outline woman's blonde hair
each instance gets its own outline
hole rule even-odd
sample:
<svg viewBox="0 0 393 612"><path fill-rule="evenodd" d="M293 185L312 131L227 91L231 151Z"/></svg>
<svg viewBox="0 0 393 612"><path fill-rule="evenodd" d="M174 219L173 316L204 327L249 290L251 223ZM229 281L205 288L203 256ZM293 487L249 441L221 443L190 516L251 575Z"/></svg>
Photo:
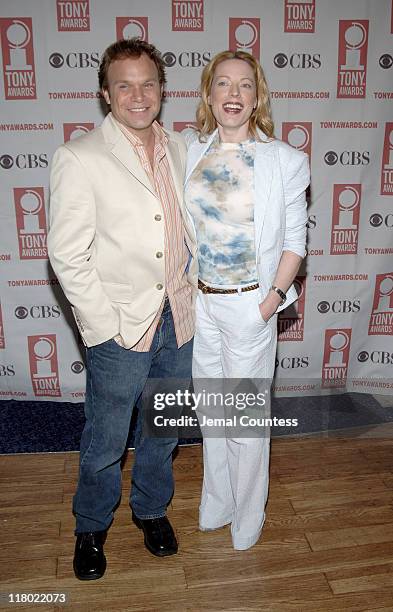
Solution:
<svg viewBox="0 0 393 612"><path fill-rule="evenodd" d="M215 71L218 65L222 62L226 60L238 59L247 62L251 67L253 71L256 85L257 104L250 117L249 122L249 131L252 137L258 139L257 128L261 129L268 138L274 137L274 126L271 114L271 110L269 93L265 77L261 66L257 60L247 52L241 51L231 51L227 50L219 53L213 57L203 70L201 80L201 100L198 106L196 116L198 129L202 138L212 133L217 128L217 123L207 99L210 94Z"/></svg>

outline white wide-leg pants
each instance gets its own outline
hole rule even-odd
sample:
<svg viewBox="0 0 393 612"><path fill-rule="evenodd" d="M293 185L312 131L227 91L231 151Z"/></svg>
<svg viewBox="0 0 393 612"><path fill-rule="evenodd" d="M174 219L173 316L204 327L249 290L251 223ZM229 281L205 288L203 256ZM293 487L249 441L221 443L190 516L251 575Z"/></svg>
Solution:
<svg viewBox="0 0 393 612"><path fill-rule="evenodd" d="M273 316L267 324L261 317L258 305L260 299L258 290L234 294L205 294L198 292L196 308L196 330L193 357L193 375L196 385L204 378L252 378L273 379L277 339L277 315ZM259 539L265 518L264 510L268 494L270 437L264 437L227 439L223 436L219 438L205 437L203 442L204 464L204 474L199 519L200 530L210 530L231 523L232 542L235 549L244 550L254 545Z"/></svg>

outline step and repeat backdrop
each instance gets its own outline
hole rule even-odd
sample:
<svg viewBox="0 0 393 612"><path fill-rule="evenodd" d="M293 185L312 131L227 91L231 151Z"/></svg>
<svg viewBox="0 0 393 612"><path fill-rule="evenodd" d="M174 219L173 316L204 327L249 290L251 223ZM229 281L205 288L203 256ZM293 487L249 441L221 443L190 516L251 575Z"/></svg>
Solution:
<svg viewBox="0 0 393 612"><path fill-rule="evenodd" d="M280 315L275 391L280 395L329 393L343 390L392 394L393 364L393 111L393 0L231 0L57 0L2 0L0 11L1 56L0 93L2 111L0 117L0 206L1 222L0 267L0 398L83 401L85 381L84 353L67 303L47 258L48 180L51 157L60 143L76 138L100 124L106 110L97 88L97 71L102 51L115 39L137 35L155 44L163 53L168 79L161 119L165 127L179 131L194 123L201 70L215 53L228 48L246 50L261 60L270 87L276 136L310 155L312 182L309 192L308 256L295 282L300 297L296 305Z"/></svg>

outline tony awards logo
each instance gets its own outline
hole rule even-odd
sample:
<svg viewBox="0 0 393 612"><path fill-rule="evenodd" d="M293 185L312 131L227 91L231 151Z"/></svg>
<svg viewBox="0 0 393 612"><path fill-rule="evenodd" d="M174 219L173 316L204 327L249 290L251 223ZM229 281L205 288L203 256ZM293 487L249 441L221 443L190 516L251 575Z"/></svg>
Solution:
<svg viewBox="0 0 393 612"><path fill-rule="evenodd" d="M304 152L308 155L311 161L312 130L312 122L283 122L282 127L282 140L286 142L294 148Z"/></svg>
<svg viewBox="0 0 393 612"><path fill-rule="evenodd" d="M285 15L284 32L292 32L313 33L315 30L315 0L285 0Z"/></svg>
<svg viewBox="0 0 393 612"><path fill-rule="evenodd" d="M28 343L30 370L32 384L35 396L39 397L46 396L57 397L61 396L57 355L56 334L42 335L28 336Z"/></svg>
<svg viewBox="0 0 393 612"><path fill-rule="evenodd" d="M172 0L172 31L203 31L204 27L204 0Z"/></svg>
<svg viewBox="0 0 393 612"><path fill-rule="evenodd" d="M323 360L322 369L322 388L334 387L336 388L345 387L348 370L349 356L351 337L351 329L327 329L325 333L325 339Z"/></svg>
<svg viewBox="0 0 393 612"><path fill-rule="evenodd" d="M372 309L369 325L368 334L371 335L384 335L393 336L393 272L390 273L378 274L376 276L375 288Z"/></svg>
<svg viewBox="0 0 393 612"><path fill-rule="evenodd" d="M90 31L90 23L89 0L57 0L57 19L58 31Z"/></svg>
<svg viewBox="0 0 393 612"><path fill-rule="evenodd" d="M1 18L0 23L1 40L3 63L3 70L5 97L6 100L29 99L36 99L37 95L36 88L32 26L32 18Z"/></svg>
<svg viewBox="0 0 393 612"><path fill-rule="evenodd" d="M298 300L279 313L278 320L278 341L302 341L304 334L304 316L305 306L306 284L306 276L297 276L293 283L298 294Z"/></svg>
<svg viewBox="0 0 393 612"><path fill-rule="evenodd" d="M229 18L229 49L233 51L243 51L247 52L257 59L260 57L260 18Z"/></svg>
<svg viewBox="0 0 393 612"><path fill-rule="evenodd" d="M116 17L116 34L117 40L130 38L134 37L138 37L143 40L147 42L148 40L148 17Z"/></svg>
<svg viewBox="0 0 393 612"><path fill-rule="evenodd" d="M393 195L393 124L392 122L386 123L385 130L383 150L381 174L381 195Z"/></svg>
<svg viewBox="0 0 393 612"><path fill-rule="evenodd" d="M94 123L64 123L63 125L64 143L69 142L67 141L73 140L85 134L94 129Z"/></svg>
<svg viewBox="0 0 393 612"><path fill-rule="evenodd" d="M356 254L358 247L359 221L360 214L361 188L361 184L341 185L335 184L333 194L332 225L330 255Z"/></svg>
<svg viewBox="0 0 393 612"><path fill-rule="evenodd" d="M340 20L339 25L338 71L337 86L337 98L365 98L366 91L367 56L368 40L368 28L369 24L368 20Z"/></svg>
<svg viewBox="0 0 393 612"><path fill-rule="evenodd" d="M32 188L14 188L14 196L16 215L16 219L20 259L47 259L48 255L47 250L47 236L46 217L44 201L44 191L42 187L36 187Z"/></svg>
<svg viewBox="0 0 393 612"><path fill-rule="evenodd" d="M197 124L195 123L197 122L180 122L176 121L174 122L173 123L173 130L179 132L181 132L186 129L195 128Z"/></svg>

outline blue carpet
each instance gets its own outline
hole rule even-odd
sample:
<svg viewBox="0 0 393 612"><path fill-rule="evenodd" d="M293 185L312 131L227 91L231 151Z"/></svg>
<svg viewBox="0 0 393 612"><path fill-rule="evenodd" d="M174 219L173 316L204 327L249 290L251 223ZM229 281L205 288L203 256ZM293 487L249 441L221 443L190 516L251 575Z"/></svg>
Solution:
<svg viewBox="0 0 393 612"><path fill-rule="evenodd" d="M30 402L9 400L11 401L0 401L0 454L79 451L79 442L84 423L83 403ZM272 427L272 436L302 434L365 426L393 421L393 408L384 408L370 395L350 393L340 395L294 398L277 398L273 400L272 414L278 418L298 418L299 427ZM130 430L128 446L133 447L133 424ZM180 441L187 443L198 441L198 439Z"/></svg>

